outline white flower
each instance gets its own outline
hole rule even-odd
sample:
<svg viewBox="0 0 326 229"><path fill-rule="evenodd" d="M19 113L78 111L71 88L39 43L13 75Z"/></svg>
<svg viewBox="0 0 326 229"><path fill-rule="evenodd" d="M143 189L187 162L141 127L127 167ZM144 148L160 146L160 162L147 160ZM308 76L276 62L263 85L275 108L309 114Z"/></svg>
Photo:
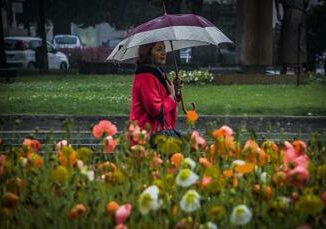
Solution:
<svg viewBox="0 0 326 229"><path fill-rule="evenodd" d="M190 158L188 157L189 158L185 158L182 162L182 164L181 164L183 168L188 167L190 167L192 170L195 169L196 165L196 162Z"/></svg>
<svg viewBox="0 0 326 229"><path fill-rule="evenodd" d="M176 178L176 184L183 187L188 187L196 182L198 179L199 178L197 174L196 174L192 171L189 169L182 169L178 174Z"/></svg>
<svg viewBox="0 0 326 229"><path fill-rule="evenodd" d="M139 208L139 209L142 214L146 214L151 210L157 210L160 206L160 201L158 197L159 191L158 187L154 185L152 185L143 191L138 200Z"/></svg>
<svg viewBox="0 0 326 229"><path fill-rule="evenodd" d="M200 195L194 190L189 190L182 198L180 202L180 207L183 211L188 212L192 212L200 208Z"/></svg>
<svg viewBox="0 0 326 229"><path fill-rule="evenodd" d="M218 228L216 224L212 222L207 222L207 223L200 225L199 229L217 229Z"/></svg>
<svg viewBox="0 0 326 229"><path fill-rule="evenodd" d="M239 165L244 165L245 163L245 161L241 160L234 160L231 165L231 168L233 168Z"/></svg>
<svg viewBox="0 0 326 229"><path fill-rule="evenodd" d="M84 164L82 160L77 160L77 166L79 170L82 170L84 168Z"/></svg>
<svg viewBox="0 0 326 229"><path fill-rule="evenodd" d="M262 183L267 183L268 174L265 172L264 172L260 174L260 179Z"/></svg>
<svg viewBox="0 0 326 229"><path fill-rule="evenodd" d="M233 161L231 165L231 169L235 168L235 167L240 165L244 165L246 162L242 160L237 160ZM236 172L235 175L238 177L240 177L244 175L241 173Z"/></svg>
<svg viewBox="0 0 326 229"><path fill-rule="evenodd" d="M95 177L95 174L93 170L89 170L89 172L88 170L86 174L88 178L90 181L93 181Z"/></svg>
<svg viewBox="0 0 326 229"><path fill-rule="evenodd" d="M279 196L281 197L277 197L276 199L280 206L281 206L287 209L288 207L289 209L289 205L291 201L290 198L283 196Z"/></svg>
<svg viewBox="0 0 326 229"><path fill-rule="evenodd" d="M20 157L20 161L19 159L20 163L20 164L22 167L26 167L28 162L28 159L24 157Z"/></svg>
<svg viewBox="0 0 326 229"><path fill-rule="evenodd" d="M239 205L235 207L234 207L232 212L231 215L230 220L232 224L237 225L244 225L248 223L252 218L252 213L250 209L245 205Z"/></svg>

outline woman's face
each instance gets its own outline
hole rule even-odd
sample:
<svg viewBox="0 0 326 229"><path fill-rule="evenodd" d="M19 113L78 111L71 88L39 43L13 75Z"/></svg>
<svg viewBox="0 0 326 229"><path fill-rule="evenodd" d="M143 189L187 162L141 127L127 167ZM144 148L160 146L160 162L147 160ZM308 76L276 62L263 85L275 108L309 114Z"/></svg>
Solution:
<svg viewBox="0 0 326 229"><path fill-rule="evenodd" d="M157 66L165 64L166 60L166 52L164 42L157 42L152 49L151 54L152 59L152 63Z"/></svg>

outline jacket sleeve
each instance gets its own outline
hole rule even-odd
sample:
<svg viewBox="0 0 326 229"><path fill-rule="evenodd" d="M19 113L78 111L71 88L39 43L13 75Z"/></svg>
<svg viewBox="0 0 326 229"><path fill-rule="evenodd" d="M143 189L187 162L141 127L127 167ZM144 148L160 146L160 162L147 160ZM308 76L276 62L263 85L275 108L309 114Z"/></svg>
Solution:
<svg viewBox="0 0 326 229"><path fill-rule="evenodd" d="M143 105L146 110L150 116L154 118L158 116L161 110L162 105L166 113L170 112L176 109L177 104L175 100L174 100L169 96L168 95L163 98L161 96L159 92L159 84L160 82L153 77L149 76L151 77L143 77L139 88L141 96L142 96Z"/></svg>

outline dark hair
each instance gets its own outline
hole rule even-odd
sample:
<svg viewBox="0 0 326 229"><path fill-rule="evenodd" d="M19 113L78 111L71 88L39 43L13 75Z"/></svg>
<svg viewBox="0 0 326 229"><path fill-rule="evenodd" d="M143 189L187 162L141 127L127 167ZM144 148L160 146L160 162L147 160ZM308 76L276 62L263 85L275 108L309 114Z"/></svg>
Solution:
<svg viewBox="0 0 326 229"><path fill-rule="evenodd" d="M144 64L152 64L151 53L153 47L155 46L156 42L152 43L151 43L139 46L138 52L138 56L137 65Z"/></svg>

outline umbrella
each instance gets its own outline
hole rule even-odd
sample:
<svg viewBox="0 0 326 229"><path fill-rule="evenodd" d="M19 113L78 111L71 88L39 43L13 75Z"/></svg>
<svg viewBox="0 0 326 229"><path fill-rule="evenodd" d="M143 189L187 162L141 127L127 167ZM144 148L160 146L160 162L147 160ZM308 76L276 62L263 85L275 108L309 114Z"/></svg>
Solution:
<svg viewBox="0 0 326 229"><path fill-rule="evenodd" d="M166 14L164 15L149 21L136 27L130 31L126 38L119 43L117 45L110 54L106 61L125 61L138 57L138 47L145 44L162 41L165 43L166 51L168 52L185 48L208 45L212 44L217 46L218 44L226 42L232 42L227 36L222 33L219 29L206 19L200 16L192 14L179 14L175 15L171 14ZM187 113L184 106L181 90L181 85L182 83L178 76L178 70L174 52L174 60L176 72L176 76L174 82L176 89L176 94L179 101L181 101L182 107L185 114ZM195 108L194 102L192 103L194 110Z"/></svg>

